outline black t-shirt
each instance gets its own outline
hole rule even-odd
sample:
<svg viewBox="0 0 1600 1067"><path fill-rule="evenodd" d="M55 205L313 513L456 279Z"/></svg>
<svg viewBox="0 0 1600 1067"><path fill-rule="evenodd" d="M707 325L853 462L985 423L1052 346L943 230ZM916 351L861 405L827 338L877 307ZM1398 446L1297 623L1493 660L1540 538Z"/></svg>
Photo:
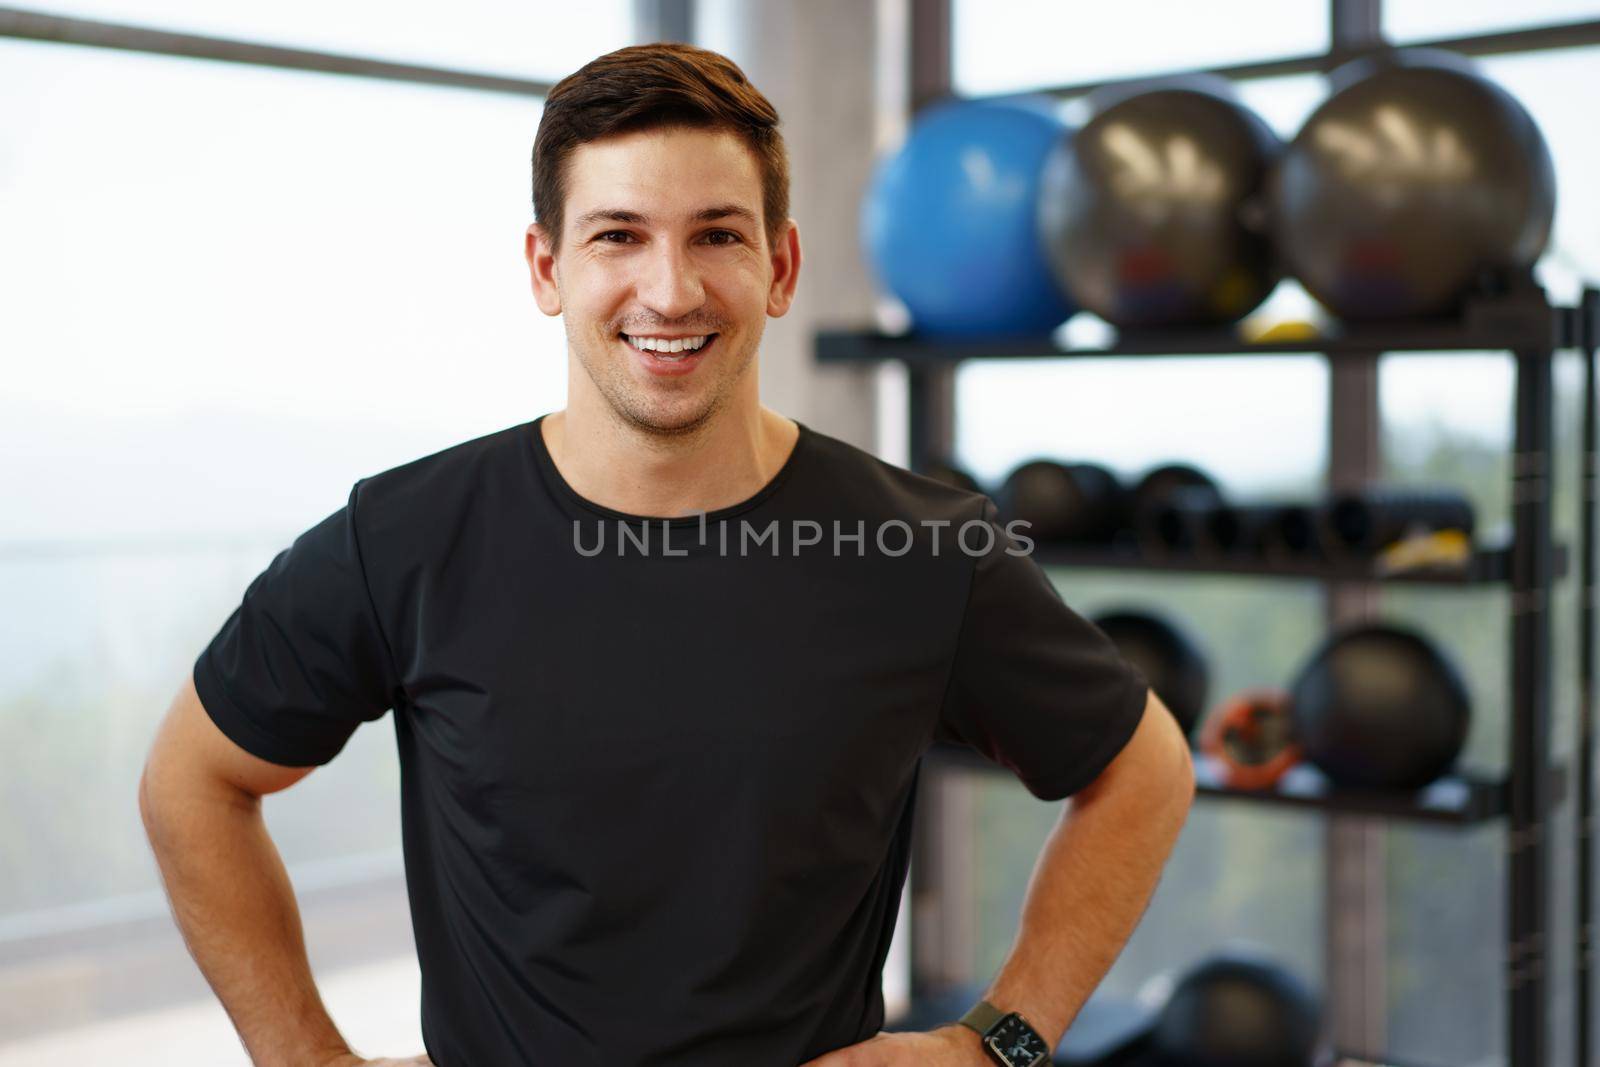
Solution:
<svg viewBox="0 0 1600 1067"><path fill-rule="evenodd" d="M303 766L330 761L361 722L395 711L407 880L422 977L422 1025L427 1051L440 1067L636 1065L792 1065L872 1036L884 1023L880 979L908 866L913 795L921 758L934 739L962 741L1013 771L1036 797L1060 800L1092 781L1132 736L1146 702L1146 684L1099 631L1069 609L984 497L921 478L805 426L781 471L749 500L699 517L642 520L584 501L558 475L535 419L356 481L346 505L301 535L262 572L193 667L198 696L219 727L243 748L273 763Z"/></svg>

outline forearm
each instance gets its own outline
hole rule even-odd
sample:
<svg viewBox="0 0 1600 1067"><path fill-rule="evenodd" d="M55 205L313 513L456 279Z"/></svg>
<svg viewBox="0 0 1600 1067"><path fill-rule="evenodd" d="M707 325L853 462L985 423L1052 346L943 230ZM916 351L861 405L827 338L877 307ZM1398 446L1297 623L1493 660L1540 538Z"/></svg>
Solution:
<svg viewBox="0 0 1600 1067"><path fill-rule="evenodd" d="M1082 1006L1110 968L1145 911L1187 815L1192 797L1192 772L1185 754L1158 778L1126 776L1075 796L1045 843L1029 884L1014 945L985 997L1003 1010L1020 1012L1054 1049Z"/></svg>
<svg viewBox="0 0 1600 1067"><path fill-rule="evenodd" d="M254 1063L260 1067L285 1067L324 1063L350 1051L321 1002L308 963L299 913L285 867L266 829L258 799L223 786L205 792L152 782L149 775L141 786L141 810L177 923L195 960L233 1022Z"/></svg>

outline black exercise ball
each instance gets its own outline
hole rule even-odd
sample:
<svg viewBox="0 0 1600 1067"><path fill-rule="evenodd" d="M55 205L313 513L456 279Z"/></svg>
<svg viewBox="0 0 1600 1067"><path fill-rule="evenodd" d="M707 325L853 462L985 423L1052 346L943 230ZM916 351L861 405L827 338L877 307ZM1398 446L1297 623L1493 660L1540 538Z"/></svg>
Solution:
<svg viewBox="0 0 1600 1067"><path fill-rule="evenodd" d="M1457 531L1470 539L1474 531L1475 516L1472 504L1459 489L1444 487L1415 487L1372 485L1362 489L1336 493L1319 518L1319 535L1329 555L1370 556L1406 538L1438 531Z"/></svg>
<svg viewBox="0 0 1600 1067"><path fill-rule="evenodd" d="M1207 660L1197 642L1175 622L1149 611L1120 610L1099 615L1092 621L1114 644L1123 658L1143 676L1155 693L1169 709L1186 735L1191 735L1205 710L1210 679Z"/></svg>
<svg viewBox="0 0 1600 1067"><path fill-rule="evenodd" d="M1335 315L1351 320L1447 315L1474 286L1497 273L1508 279L1526 273L1547 245L1554 213L1555 185L1551 155L1536 123L1517 100L1457 56L1430 50L1408 50L1355 60L1331 75L1336 90L1311 116L1285 152L1273 185L1274 228L1286 268Z"/></svg>
<svg viewBox="0 0 1600 1067"><path fill-rule="evenodd" d="M1006 521L1021 520L1030 524L1020 532L1040 543L1065 542L1106 543L1123 524L1126 505L1125 492L1116 476L1104 467L1087 463L1064 463L1040 458L1024 463L1012 471L1000 489L995 502Z"/></svg>
<svg viewBox="0 0 1600 1067"><path fill-rule="evenodd" d="M1148 471L1132 491L1130 509L1137 542L1148 553L1158 554L1173 551L1190 551L1197 547L1198 537L1197 515L1222 504L1221 492L1208 474L1191 465L1171 462Z"/></svg>
<svg viewBox="0 0 1600 1067"><path fill-rule="evenodd" d="M1151 1037L1152 1061L1165 1067L1312 1067L1316 1060L1321 1007L1312 989L1293 973L1263 956L1232 950L1205 960L1179 980L1162 1010Z"/></svg>
<svg viewBox="0 0 1600 1067"><path fill-rule="evenodd" d="M1470 697L1458 671L1431 642L1413 631L1388 625L1361 625L1328 638L1300 671L1290 689L1291 718L1306 759L1322 770L1334 783L1347 786L1413 789L1428 785L1451 768L1465 744L1470 724Z"/></svg>
<svg viewBox="0 0 1600 1067"><path fill-rule="evenodd" d="M1272 510L1263 518L1260 534L1263 556L1268 562L1295 562L1315 556L1320 552L1320 543L1317 538L1317 508L1311 505L1283 504L1268 506Z"/></svg>
<svg viewBox="0 0 1600 1067"><path fill-rule="evenodd" d="M1226 555L1248 558L1259 558L1265 550L1269 532L1282 521L1282 506L1270 503L1232 504L1226 502L1209 510L1203 515L1198 538L1203 549Z"/></svg>
<svg viewBox="0 0 1600 1067"><path fill-rule="evenodd" d="M1255 308L1277 284L1278 272L1266 221L1265 183L1281 142L1255 114L1232 98L1201 88L1163 88L1125 98L1096 114L1074 138L1058 143L1044 174L1039 211L1051 263L1062 286L1080 305L1120 327L1152 327L1232 322Z"/></svg>

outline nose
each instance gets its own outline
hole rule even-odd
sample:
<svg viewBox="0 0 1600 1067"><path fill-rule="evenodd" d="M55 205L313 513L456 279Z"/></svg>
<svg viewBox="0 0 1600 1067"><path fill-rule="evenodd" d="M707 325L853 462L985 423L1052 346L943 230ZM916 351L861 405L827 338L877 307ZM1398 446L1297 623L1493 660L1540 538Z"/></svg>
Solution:
<svg viewBox="0 0 1600 1067"><path fill-rule="evenodd" d="M636 296L643 305L667 320L679 318L699 308L705 301L705 292L698 268L690 254L684 249L671 242L657 242L642 259L639 275L636 280Z"/></svg>

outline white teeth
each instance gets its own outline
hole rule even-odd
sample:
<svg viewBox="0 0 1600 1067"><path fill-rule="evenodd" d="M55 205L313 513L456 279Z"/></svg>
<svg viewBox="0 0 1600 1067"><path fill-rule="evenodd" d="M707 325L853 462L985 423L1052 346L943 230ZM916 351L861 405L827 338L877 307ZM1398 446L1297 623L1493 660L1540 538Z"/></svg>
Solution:
<svg viewBox="0 0 1600 1067"><path fill-rule="evenodd" d="M677 353L697 350L704 346L710 335L672 339L630 335L623 334L627 341L639 350L667 353Z"/></svg>

